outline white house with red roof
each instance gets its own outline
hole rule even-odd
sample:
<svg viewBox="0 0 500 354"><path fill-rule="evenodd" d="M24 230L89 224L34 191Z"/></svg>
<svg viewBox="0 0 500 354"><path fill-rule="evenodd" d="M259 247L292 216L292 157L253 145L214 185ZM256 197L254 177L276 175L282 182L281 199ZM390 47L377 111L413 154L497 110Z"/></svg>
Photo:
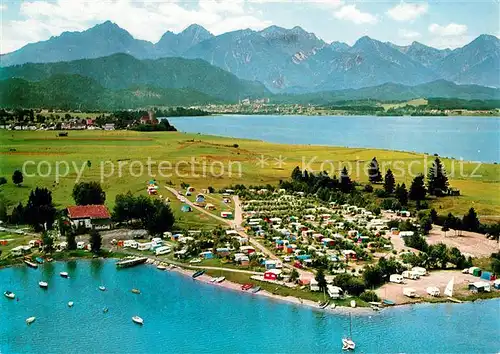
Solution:
<svg viewBox="0 0 500 354"><path fill-rule="evenodd" d="M111 229L111 216L106 206L104 205L85 205L83 206L71 206L67 208L67 214L72 223L76 227L84 227L88 229L96 229L100 230L105 229Z"/></svg>

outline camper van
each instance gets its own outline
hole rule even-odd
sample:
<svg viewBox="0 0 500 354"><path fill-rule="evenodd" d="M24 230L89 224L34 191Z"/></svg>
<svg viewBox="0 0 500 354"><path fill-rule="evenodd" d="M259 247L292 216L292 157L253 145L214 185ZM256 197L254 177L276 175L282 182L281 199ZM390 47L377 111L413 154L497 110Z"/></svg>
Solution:
<svg viewBox="0 0 500 354"><path fill-rule="evenodd" d="M420 275L412 271L403 271L402 275L403 277L404 278L409 279L416 280L420 278Z"/></svg>
<svg viewBox="0 0 500 354"><path fill-rule="evenodd" d="M408 297L413 298L418 296L415 289L406 287L404 288L403 289L403 295L407 296Z"/></svg>
<svg viewBox="0 0 500 354"><path fill-rule="evenodd" d="M427 274L427 270L425 268L421 267L414 267L412 268L412 272L413 272L419 275L420 276L425 276Z"/></svg>
<svg viewBox="0 0 500 354"><path fill-rule="evenodd" d="M440 291L438 287L434 287L430 286L432 287L427 287L426 290L427 294L432 295L430 296L436 297L440 296Z"/></svg>
<svg viewBox="0 0 500 354"><path fill-rule="evenodd" d="M155 253L156 256L161 255L167 254L171 252L171 248L166 246L164 246L156 248Z"/></svg>
<svg viewBox="0 0 500 354"><path fill-rule="evenodd" d="M148 242L144 243L138 243L137 248L140 251L150 250L152 246L152 244L151 242Z"/></svg>
<svg viewBox="0 0 500 354"><path fill-rule="evenodd" d="M125 240L123 244L123 247L136 248L137 248L138 242L133 240Z"/></svg>
<svg viewBox="0 0 500 354"><path fill-rule="evenodd" d="M401 284L403 283L403 276L399 274L393 274L391 275L390 276L390 282Z"/></svg>

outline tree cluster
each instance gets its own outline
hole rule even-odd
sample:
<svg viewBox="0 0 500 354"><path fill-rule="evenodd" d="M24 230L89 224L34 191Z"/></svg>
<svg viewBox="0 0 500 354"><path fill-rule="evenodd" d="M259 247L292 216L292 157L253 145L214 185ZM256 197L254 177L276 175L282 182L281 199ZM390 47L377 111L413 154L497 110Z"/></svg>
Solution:
<svg viewBox="0 0 500 354"><path fill-rule="evenodd" d="M157 235L167 231L171 230L175 220L172 212L170 206L157 199L152 199L142 195L135 197L130 191L129 193L117 195L113 212L113 219L118 222L137 223L148 231L152 235Z"/></svg>
<svg viewBox="0 0 500 354"><path fill-rule="evenodd" d="M25 206L20 202L13 210L10 219L11 223L20 225L25 224L32 226L34 230L38 232L43 230L47 230L51 229L55 219L56 214L56 210L53 204L51 192L45 188L37 188L31 191L29 198Z"/></svg>
<svg viewBox="0 0 500 354"><path fill-rule="evenodd" d="M98 182L90 181L92 182L80 182L75 184L72 192L72 196L74 200L77 205L99 205L104 204L106 199L106 195L101 186Z"/></svg>

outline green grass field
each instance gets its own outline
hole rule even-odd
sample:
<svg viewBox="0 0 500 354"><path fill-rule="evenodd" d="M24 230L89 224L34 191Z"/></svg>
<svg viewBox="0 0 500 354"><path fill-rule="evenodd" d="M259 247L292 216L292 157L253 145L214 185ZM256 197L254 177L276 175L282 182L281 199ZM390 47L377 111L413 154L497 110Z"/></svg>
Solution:
<svg viewBox="0 0 500 354"><path fill-rule="evenodd" d="M421 154L395 151L353 148L276 144L257 141L172 132L143 133L131 131L70 131L68 137L57 137L56 131L1 131L0 132L0 176L7 178L8 183L0 187L0 192L12 207L19 201L25 202L31 190L37 186L52 189L54 202L59 209L73 204L71 192L81 170L80 181L100 181L106 193L106 204L112 209L116 195L130 190L133 194L146 194L146 183L154 176L160 187L159 194L170 197L173 209L180 222L186 225L204 225L216 222L197 212L180 213L180 202L173 198L164 187L168 180L178 187L182 181L194 186L197 190L211 186L217 189L232 184L275 184L281 179L288 179L293 168L305 162L311 168L317 171L325 169L338 175L340 170L339 162L350 165L351 178L367 182L362 166L376 156L383 170L390 167L395 173L397 183L405 182L409 188L413 176L406 172L397 172L401 169L408 171L410 165L413 174L424 172L424 159L430 165L433 157ZM462 197L446 197L430 203L441 213L452 212L461 216L473 205L484 221L494 221L500 213L500 166L491 164L482 164L476 171L476 164L466 163L462 167L465 175L474 173L481 177L462 177L457 175L459 171L458 161L445 159L444 163L449 174L453 172L452 164L455 164L455 176L450 176L450 185L460 189ZM11 179L13 171L21 168L28 162L22 187L14 186ZM153 176L148 175L147 158L157 163L151 163ZM163 161L163 176L158 172L159 161ZM334 168L328 163L320 164L325 160L335 161ZM258 166L263 157L264 166ZM56 178L57 167L61 176ZM281 165L276 159L282 159ZM88 168L87 160L92 164ZM144 168L141 174L140 165Z"/></svg>

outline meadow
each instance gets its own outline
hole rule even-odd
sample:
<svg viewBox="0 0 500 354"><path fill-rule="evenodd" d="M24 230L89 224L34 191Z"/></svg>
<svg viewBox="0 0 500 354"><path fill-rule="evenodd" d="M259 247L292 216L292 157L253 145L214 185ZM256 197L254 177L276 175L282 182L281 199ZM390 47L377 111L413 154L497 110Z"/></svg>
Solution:
<svg viewBox="0 0 500 354"><path fill-rule="evenodd" d="M186 226L217 223L196 212L180 213L180 203L164 188L167 183L179 186L183 181L199 189L212 186L216 189L233 184L276 184L281 180L288 179L294 167L298 166L311 168L316 171L325 170L338 175L342 165L348 165L352 179L363 182L368 181L363 166L376 156L382 170L389 168L394 170L397 183L405 182L408 188L414 175L426 171L434 156L407 152L354 148L276 144L259 141L174 132L90 131L69 131L68 137L58 137L56 131L2 131L0 133L0 176L7 178L7 184L0 186L1 195L11 207L28 199L29 193L35 187L45 187L52 190L54 202L57 208L63 208L74 203L71 194L75 181L100 181L106 193L106 204L112 209L116 195L130 191L135 194L146 194L147 182L152 178L156 179L160 187L159 194L172 199L172 207L181 224ZM428 201L440 213L452 212L461 216L473 205L483 222L498 221L497 217L500 213L500 166L492 164L463 163L461 168L457 160L444 159L444 164L450 176L450 186L460 189L461 197L448 197ZM22 169L24 164L26 172L21 186L15 186L10 178L16 169ZM334 165L323 161L335 161ZM151 167L148 173L148 160ZM462 167L462 176L458 173Z"/></svg>

